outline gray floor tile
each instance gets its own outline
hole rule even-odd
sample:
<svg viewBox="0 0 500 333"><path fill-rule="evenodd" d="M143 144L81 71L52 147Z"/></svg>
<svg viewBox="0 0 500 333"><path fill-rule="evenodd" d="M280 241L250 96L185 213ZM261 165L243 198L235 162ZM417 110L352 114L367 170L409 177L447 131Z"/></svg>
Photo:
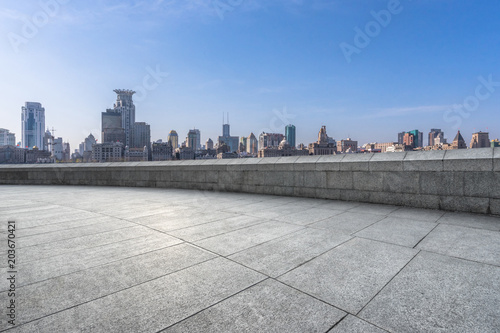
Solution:
<svg viewBox="0 0 500 333"><path fill-rule="evenodd" d="M351 212L356 212L368 214L384 215L386 216L400 208L400 207L388 205L378 204L366 203L362 203L349 210Z"/></svg>
<svg viewBox="0 0 500 333"><path fill-rule="evenodd" d="M351 236L334 232L309 228L298 231L291 234L245 250L229 257L233 260L272 277L276 277L331 249L336 246L350 239Z"/></svg>
<svg viewBox="0 0 500 333"><path fill-rule="evenodd" d="M427 209L416 208L406 207L402 207L394 211L389 214L389 217L393 217L404 218L412 220L419 220L427 222L435 222L445 214L443 211Z"/></svg>
<svg viewBox="0 0 500 333"><path fill-rule="evenodd" d="M343 317L345 313L337 309L276 281L268 279L168 329L163 332L278 332L325 332Z"/></svg>
<svg viewBox="0 0 500 333"><path fill-rule="evenodd" d="M418 246L418 248L428 251L476 261L500 266L500 232L463 227L451 225L441 224L428 235Z"/></svg>
<svg viewBox="0 0 500 333"><path fill-rule="evenodd" d="M345 212L327 219L308 225L310 227L322 229L330 229L340 233L351 234L355 233L367 227L372 224L381 220L386 217L382 215L370 214L359 213L353 212Z"/></svg>
<svg viewBox="0 0 500 333"><path fill-rule="evenodd" d="M156 233L145 237L138 237L129 239L119 242L112 243L101 246L91 247L77 251L60 254L54 253L54 256L34 261L24 260L29 262L20 261L17 266L18 275L17 286L18 287L56 277L62 275L116 261L148 252L171 246L182 242L181 240L161 233ZM7 290L6 285L6 280L1 279L0 287L2 291Z"/></svg>
<svg viewBox="0 0 500 333"><path fill-rule="evenodd" d="M219 254L225 256L241 251L254 246L302 229L303 227L285 223L270 221L231 232L199 241L195 242L196 245Z"/></svg>
<svg viewBox="0 0 500 333"><path fill-rule="evenodd" d="M17 246L18 248L56 242L68 239L81 237L89 235L99 235L104 232L137 226L135 223L130 222L111 217L100 218L98 223L93 223L93 224L80 227L54 231L41 234L32 235L32 236L19 237ZM25 231L32 230L30 229L20 230L19 234L24 235Z"/></svg>
<svg viewBox="0 0 500 333"><path fill-rule="evenodd" d="M500 325L500 268L430 253L422 252L398 275L394 278L388 286L369 303L358 316L392 332L497 332Z"/></svg>
<svg viewBox="0 0 500 333"><path fill-rule="evenodd" d="M418 251L411 249L374 241L356 238L326 253L280 277L279 280L287 284L327 302L349 313L356 314L409 262Z"/></svg>
<svg viewBox="0 0 500 333"><path fill-rule="evenodd" d="M456 213L446 212L437 222L439 223L456 225L474 228L484 229L489 230L496 231L500 231L500 217L496 216L491 216L475 214L460 213Z"/></svg>
<svg viewBox="0 0 500 333"><path fill-rule="evenodd" d="M379 328L371 324L352 315L348 315L339 323L331 330L327 333L383 333L388 331Z"/></svg>
<svg viewBox="0 0 500 333"><path fill-rule="evenodd" d="M220 257L186 269L96 300L55 314L24 325L18 326L14 332L120 332L155 332L165 328L249 287L263 279L262 275Z"/></svg>
<svg viewBox="0 0 500 333"><path fill-rule="evenodd" d="M438 225L435 223L425 222L421 221L411 220L404 218L388 217L354 234L356 236L372 239L408 247L413 247L428 234L431 230Z"/></svg>
<svg viewBox="0 0 500 333"><path fill-rule="evenodd" d="M125 259L109 264L96 267L51 279L24 287L18 288L18 300L21 305L18 311L18 324L34 320L54 313L134 286L160 277L216 257L207 252L186 244L178 245ZM85 292L75 292L79 290L85 290Z"/></svg>
<svg viewBox="0 0 500 333"><path fill-rule="evenodd" d="M303 210L290 214L286 213L273 219L280 221L300 225L306 225L323 220L342 213L343 211L339 210L327 209L319 207L312 208L304 208Z"/></svg>
<svg viewBox="0 0 500 333"><path fill-rule="evenodd" d="M192 242L219 235L264 222L261 218L249 216L241 215L228 218L217 221L186 228L170 231L169 234L187 241Z"/></svg>

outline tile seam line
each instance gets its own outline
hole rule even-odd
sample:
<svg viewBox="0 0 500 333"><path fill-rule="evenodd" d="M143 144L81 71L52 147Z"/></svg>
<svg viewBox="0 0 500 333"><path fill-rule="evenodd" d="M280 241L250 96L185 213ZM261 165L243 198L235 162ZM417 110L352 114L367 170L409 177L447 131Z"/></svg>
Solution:
<svg viewBox="0 0 500 333"><path fill-rule="evenodd" d="M130 228L137 227L135 226L125 226L118 228L109 230L105 230L100 232L85 234L81 236L77 236L66 238L59 239L58 241L66 241L80 238L90 236L95 236L105 232L111 232L125 229ZM26 249L42 245L51 244L50 240L49 242L45 242L31 245L23 246L17 246L17 249ZM35 235L25 236L24 239L26 239L26 237L32 237L34 236L48 234L46 233L42 233L44 234L39 234ZM61 231L68 230L72 230L70 229L64 229Z"/></svg>
<svg viewBox="0 0 500 333"><path fill-rule="evenodd" d="M43 282L49 281L56 278L65 276L73 274L100 267L119 262L120 261L131 259L136 257L154 252L163 250L169 248L185 244L185 242L181 242L181 243L174 244L149 251L122 258L115 260L114 260L93 266L85 267L87 268L80 269L63 274L52 277L22 285L17 288L22 288L35 284ZM3 292L7 290L5 290L0 290L0 292Z"/></svg>
<svg viewBox="0 0 500 333"><path fill-rule="evenodd" d="M149 236L141 236L137 237L134 237L121 240L114 242L103 244L97 246L84 248L82 249L61 254L55 254L55 255L42 258L38 259L30 260L23 263L21 264L23 265L26 263L30 263L35 261L44 260L57 257L62 256L73 253L75 253L86 250L91 249L98 249L98 248L114 244L118 244L124 242L143 238ZM8 267L6 266L0 266L0 269ZM167 236L172 237L172 236L167 234ZM160 232L160 233L165 234L165 233ZM181 242L183 241L179 239ZM178 237L173 237L176 238Z"/></svg>
<svg viewBox="0 0 500 333"><path fill-rule="evenodd" d="M270 242L290 235L296 232L306 229L306 227L302 227L302 228L297 230L288 232L278 237L273 238L258 244L253 245L249 247L226 255L218 254L216 254L220 256L227 259L231 256L239 253L256 247ZM198 246L206 250L209 250L207 249L206 249L200 245L196 244ZM207 238L205 239L209 239L218 236L212 236L214 237ZM253 226L256 226L261 224L257 224ZM246 229L244 228L242 229L238 229L241 230ZM262 223L266 223L268 222L264 222Z"/></svg>
<svg viewBox="0 0 500 333"><path fill-rule="evenodd" d="M207 262L213 260L217 259L217 257L213 257L208 259L189 266L167 274L162 275L157 277L123 289L111 293L106 295L101 296L91 300L75 305L69 307L41 317L36 319L31 320L15 327L10 328L6 330L1 330L0 332L7 331L30 323L36 321L55 315L55 314L70 310L77 307L84 305L88 303L93 302L106 297L125 291L156 280L182 271L193 267Z"/></svg>
<svg viewBox="0 0 500 333"><path fill-rule="evenodd" d="M415 254L414 254L410 260L399 270L394 275L385 285L381 287L379 291L354 315L357 317L385 288L405 269L421 252L420 250Z"/></svg>
<svg viewBox="0 0 500 333"><path fill-rule="evenodd" d="M182 230L190 228L209 224L211 223L223 221L232 218L240 216L245 216L249 217L258 218L257 217L245 215L244 214L236 215L235 213L235 216L213 220L198 224L180 228L168 230L169 231L163 231L156 229L150 227L152 225L154 225L162 222L157 222L153 223L150 225L146 224L142 224L139 222L132 221L128 220L124 220L126 221L134 223L140 225L140 226L149 227L154 230L165 233L175 231ZM196 218L194 217L190 217L186 219ZM260 222L263 223L265 222Z"/></svg>
<svg viewBox="0 0 500 333"><path fill-rule="evenodd" d="M265 222L257 222L257 223L246 226L229 231L225 232L212 236L207 237L194 240L188 240L181 238L178 236L171 234L171 231L168 231L167 234L173 237L179 238L180 239L186 242L196 242L200 241L213 237L225 235L229 233L234 231L238 231L252 226L258 225ZM184 230L188 228L184 228L182 229L177 229L172 231ZM219 221L214 221L217 222L221 222ZM194 226L192 227L196 227L198 226Z"/></svg>
<svg viewBox="0 0 500 333"><path fill-rule="evenodd" d="M323 255L329 252L350 241L355 238L356 237L354 237L350 235L345 235L350 238L329 249L325 251L302 263L297 266L290 269L283 273L282 273L275 277L270 277L277 280L283 276L296 269L297 269L302 266Z"/></svg>
<svg viewBox="0 0 500 333"><path fill-rule="evenodd" d="M230 295L200 310L195 313L188 316L182 319L175 323L163 328L155 332L158 333L164 332L167 330L172 327L189 319L190 318L195 316L231 298L257 285L266 281L267 280L271 279L271 278L264 275L261 280L258 281L245 288Z"/></svg>
<svg viewBox="0 0 500 333"><path fill-rule="evenodd" d="M477 264L490 266L496 268L500 268L500 264L495 264L483 262L478 261L461 257L459 257L442 253L438 252L436 252L420 248L418 249L422 252L425 252L446 257L454 258L455 259L462 260L473 263Z"/></svg>
<svg viewBox="0 0 500 333"><path fill-rule="evenodd" d="M437 224L423 237L413 246L413 249L416 249L418 245L434 231L440 224L439 223L435 223Z"/></svg>

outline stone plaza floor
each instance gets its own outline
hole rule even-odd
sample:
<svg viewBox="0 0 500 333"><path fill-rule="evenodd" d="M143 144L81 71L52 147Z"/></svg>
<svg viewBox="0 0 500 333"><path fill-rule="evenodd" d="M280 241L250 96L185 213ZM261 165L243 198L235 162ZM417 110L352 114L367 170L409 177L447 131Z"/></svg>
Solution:
<svg viewBox="0 0 500 333"><path fill-rule="evenodd" d="M454 332L500 332L500 217L338 201L235 193L221 193L170 189L68 186L0 186L1 245L3 256L0 262L0 330L11 332ZM15 296L8 296L12 287L8 265L8 221L15 225ZM13 298L15 302L15 327L8 323L7 308Z"/></svg>

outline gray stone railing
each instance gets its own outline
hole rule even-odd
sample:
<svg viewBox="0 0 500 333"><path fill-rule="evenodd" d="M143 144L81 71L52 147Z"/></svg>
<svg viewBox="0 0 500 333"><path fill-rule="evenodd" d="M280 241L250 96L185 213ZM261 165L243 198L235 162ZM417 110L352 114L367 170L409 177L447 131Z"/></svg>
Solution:
<svg viewBox="0 0 500 333"><path fill-rule="evenodd" d="M380 203L467 212L486 213L500 215L500 148L484 148L480 149L376 154L353 154L329 156L313 156L252 159L192 160L179 161L69 164L11 165L0 165L0 184L89 185L174 188L255 193Z"/></svg>

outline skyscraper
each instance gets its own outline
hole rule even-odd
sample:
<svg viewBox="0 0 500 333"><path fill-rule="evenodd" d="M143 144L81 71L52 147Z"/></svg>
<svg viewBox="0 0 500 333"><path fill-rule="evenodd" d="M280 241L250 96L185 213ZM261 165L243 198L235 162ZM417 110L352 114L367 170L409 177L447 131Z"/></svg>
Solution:
<svg viewBox="0 0 500 333"><path fill-rule="evenodd" d="M218 144L219 148L223 144L225 143L229 148L229 152L235 152L239 150L239 137L230 135L230 126L228 122L227 124L223 124L223 135L218 137Z"/></svg>
<svg viewBox="0 0 500 333"><path fill-rule="evenodd" d="M296 147L296 128L295 126L290 124L285 127L285 137L291 147Z"/></svg>
<svg viewBox="0 0 500 333"><path fill-rule="evenodd" d="M43 138L45 127L45 110L40 103L32 102L26 102L22 109L22 146L31 150L35 146L43 150Z"/></svg>
<svg viewBox="0 0 500 333"><path fill-rule="evenodd" d="M197 150L198 135L199 131L200 130L193 129L191 130L189 130L186 140L186 147L190 148L194 151Z"/></svg>
<svg viewBox="0 0 500 333"><path fill-rule="evenodd" d="M121 118L121 128L123 128L125 137L125 146L131 147L133 144L133 131L135 120L135 106L133 103L132 97L135 92L131 90L115 89L114 91L117 95L117 99L114 105L114 109L109 109L105 112L112 112L120 114Z"/></svg>
<svg viewBox="0 0 500 333"><path fill-rule="evenodd" d="M151 150L151 142L150 125L145 123L146 122L135 122L134 124L133 131L134 135L133 136L133 146L129 148L141 148L147 147L148 152L149 151Z"/></svg>
<svg viewBox="0 0 500 333"><path fill-rule="evenodd" d="M252 132L249 137L247 139L247 153L256 155L258 152L258 142L254 134Z"/></svg>
<svg viewBox="0 0 500 333"><path fill-rule="evenodd" d="M404 140L405 134L409 133L413 135L414 137L414 141L413 139L414 144L413 148L423 147L423 133L418 131L419 130L413 130L411 131L398 133L398 144L405 144Z"/></svg>
<svg viewBox="0 0 500 333"><path fill-rule="evenodd" d="M168 135L167 140L172 146L174 150L179 147L178 135L176 131L175 130L171 130Z"/></svg>
<svg viewBox="0 0 500 333"><path fill-rule="evenodd" d="M102 119L101 117L102 125L102 129L101 142L118 142L125 143L126 139L125 131L122 125L122 113L114 109L108 109L107 111L102 113Z"/></svg>
<svg viewBox="0 0 500 333"><path fill-rule="evenodd" d="M440 130L442 129L431 129L428 135L428 146L433 146L437 144L436 142L436 138L441 138L437 141L439 141L439 143L446 143L446 141L444 138L444 133Z"/></svg>

